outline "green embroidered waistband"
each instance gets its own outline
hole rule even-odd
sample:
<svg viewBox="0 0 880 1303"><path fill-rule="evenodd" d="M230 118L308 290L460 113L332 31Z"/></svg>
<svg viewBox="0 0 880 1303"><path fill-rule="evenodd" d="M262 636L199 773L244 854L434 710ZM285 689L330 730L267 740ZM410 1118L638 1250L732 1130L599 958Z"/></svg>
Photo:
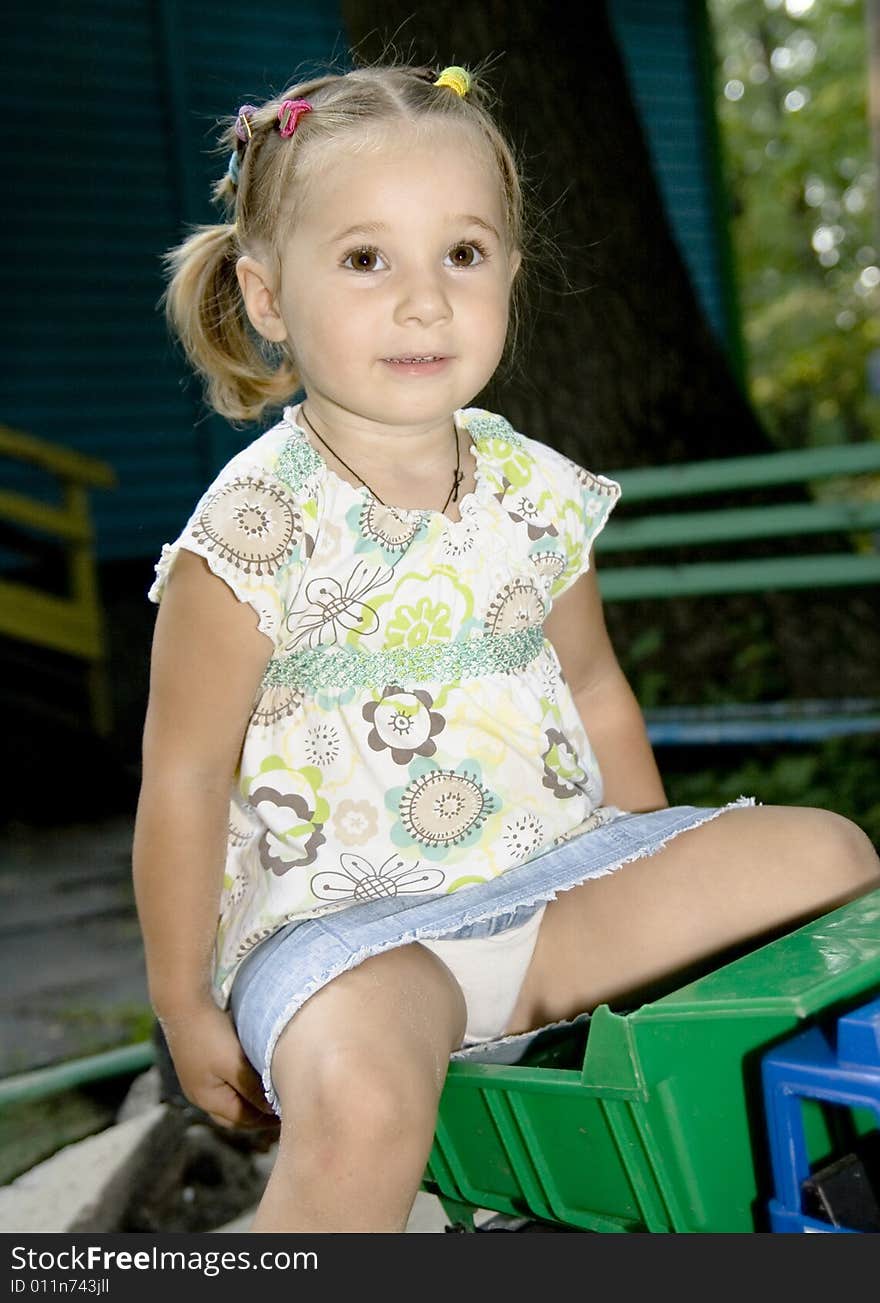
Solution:
<svg viewBox="0 0 880 1303"><path fill-rule="evenodd" d="M488 634L455 642L429 644L413 648L402 647L372 652L362 652L349 648L335 649L327 648L307 649L270 661L262 681L262 688L289 686L311 692L354 687L383 688L387 685L439 680L447 683L497 672L508 673L524 667L541 651L544 643L543 628L531 626L525 629L499 634Z"/></svg>

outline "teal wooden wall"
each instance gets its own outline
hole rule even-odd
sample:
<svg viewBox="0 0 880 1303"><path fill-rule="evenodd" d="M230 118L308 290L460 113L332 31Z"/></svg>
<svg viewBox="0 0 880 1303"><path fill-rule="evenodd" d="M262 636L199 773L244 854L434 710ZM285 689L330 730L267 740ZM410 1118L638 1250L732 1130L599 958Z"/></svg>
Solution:
<svg viewBox="0 0 880 1303"><path fill-rule="evenodd" d="M711 37L704 0L609 0L609 12L640 118L669 220L702 308L738 374L742 374L742 346L715 113Z"/></svg>
<svg viewBox="0 0 880 1303"><path fill-rule="evenodd" d="M76 0L45 0L30 12L17 5L4 21L0 102L4 127L4 185L7 198L5 307L0 316L0 421L104 458L115 466L121 483L115 492L95 494L100 557L107 560L153 556L178 530L211 476L243 441L242 434L201 408L198 389L169 342L157 303L163 288L159 255L179 239L184 223L217 220L208 195L226 160L208 152L215 118L288 82L294 72L348 59L340 14L334 0ZM699 41L702 0L610 0L610 8L671 220L707 316L731 353L737 335L725 297L723 231L716 216L717 192Z"/></svg>
<svg viewBox="0 0 880 1303"><path fill-rule="evenodd" d="M160 253L179 240L185 222L217 221L209 190L227 161L211 154L214 122L249 98L286 85L296 69L348 56L337 5L317 0L269 4L243 0L44 0L28 12L20 5L4 18L0 99L4 132L6 311L0 314L0 421L111 461L120 477L118 490L94 494L100 558L149 557L179 529L210 477L242 442L242 434L200 407L198 383L190 379L168 336L157 303L163 290ZM272 23L253 19L256 10L273 11Z"/></svg>

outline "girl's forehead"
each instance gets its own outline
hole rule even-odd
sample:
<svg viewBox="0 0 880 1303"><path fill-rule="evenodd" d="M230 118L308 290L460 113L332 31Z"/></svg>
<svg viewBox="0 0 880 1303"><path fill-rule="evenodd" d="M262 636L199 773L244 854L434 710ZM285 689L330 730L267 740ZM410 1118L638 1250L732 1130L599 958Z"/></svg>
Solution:
<svg viewBox="0 0 880 1303"><path fill-rule="evenodd" d="M329 203L348 206L359 202L386 205L410 194L415 202L422 193L427 200L431 190L453 185L461 199L466 195L492 205L500 215L502 203L501 178L488 146L477 131L463 124L441 120L428 124L388 124L328 142L315 142L305 160L302 216L308 218L310 208Z"/></svg>

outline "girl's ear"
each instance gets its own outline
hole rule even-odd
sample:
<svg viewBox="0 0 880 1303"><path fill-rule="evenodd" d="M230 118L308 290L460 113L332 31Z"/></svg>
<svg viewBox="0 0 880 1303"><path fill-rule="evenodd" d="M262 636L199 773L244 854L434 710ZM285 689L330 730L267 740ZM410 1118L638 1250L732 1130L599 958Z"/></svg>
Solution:
<svg viewBox="0 0 880 1303"><path fill-rule="evenodd" d="M287 339L287 330L278 308L271 275L265 263L246 255L239 258L236 264L236 273L249 320L257 332L270 341L280 343Z"/></svg>
<svg viewBox="0 0 880 1303"><path fill-rule="evenodd" d="M520 268L522 261L521 252L517 249L512 252L509 257L509 267L510 283L512 284Z"/></svg>

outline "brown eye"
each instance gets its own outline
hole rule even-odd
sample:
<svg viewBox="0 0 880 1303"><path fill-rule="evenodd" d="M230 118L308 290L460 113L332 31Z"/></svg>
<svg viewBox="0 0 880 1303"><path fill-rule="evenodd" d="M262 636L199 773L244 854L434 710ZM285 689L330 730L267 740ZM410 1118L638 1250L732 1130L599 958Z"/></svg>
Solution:
<svg viewBox="0 0 880 1303"><path fill-rule="evenodd" d="M344 260L342 265L356 271L363 272L371 272L379 269L385 265L376 249L365 247L351 252Z"/></svg>
<svg viewBox="0 0 880 1303"><path fill-rule="evenodd" d="M474 266L483 260L483 253L475 244L464 243L451 248L448 257L452 265L457 267L466 268Z"/></svg>

